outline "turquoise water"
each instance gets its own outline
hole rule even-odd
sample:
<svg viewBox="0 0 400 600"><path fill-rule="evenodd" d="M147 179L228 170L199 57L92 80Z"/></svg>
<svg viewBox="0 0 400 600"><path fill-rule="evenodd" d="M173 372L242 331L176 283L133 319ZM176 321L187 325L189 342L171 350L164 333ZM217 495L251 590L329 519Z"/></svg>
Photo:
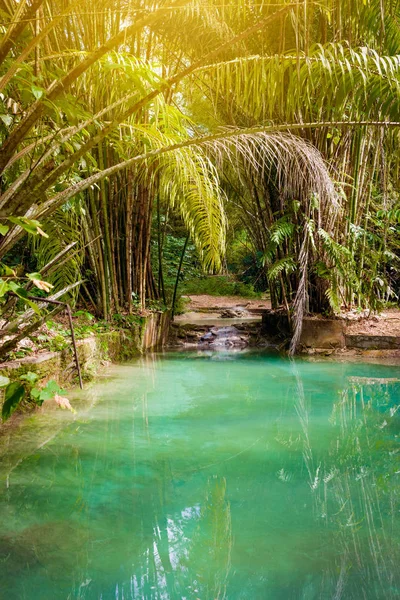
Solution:
<svg viewBox="0 0 400 600"><path fill-rule="evenodd" d="M56 411L26 419L19 434L12 437L0 467L0 598L10 600L106 599L135 599L240 600L385 599L400 597L400 369L383 365L329 362L292 361L258 354L172 354L146 357L133 363L112 368L104 379L78 397L70 396L78 414Z"/></svg>

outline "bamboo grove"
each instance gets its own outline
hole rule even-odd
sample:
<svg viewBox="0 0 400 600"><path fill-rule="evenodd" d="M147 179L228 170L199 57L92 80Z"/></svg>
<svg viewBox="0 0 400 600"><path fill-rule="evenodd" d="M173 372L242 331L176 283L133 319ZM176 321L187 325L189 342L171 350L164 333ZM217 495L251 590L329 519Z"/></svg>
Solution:
<svg viewBox="0 0 400 600"><path fill-rule="evenodd" d="M300 336L302 316L307 312L335 311L353 306L376 310L399 293L398 261L400 206L398 194L400 103L400 6L396 0L342 0L259 2L236 0L115 1L65 0L2 0L0 7L0 182L0 257L4 265L2 292L5 314L14 307L7 295L13 280L24 281L24 276L6 268L9 255L35 256L37 272L53 285L53 297L67 290L104 320L159 297L168 305L162 273L163 243L168 220L179 217L207 272L217 273L223 265L225 248L239 229L244 231L274 306L284 306L293 318L293 352Z"/></svg>

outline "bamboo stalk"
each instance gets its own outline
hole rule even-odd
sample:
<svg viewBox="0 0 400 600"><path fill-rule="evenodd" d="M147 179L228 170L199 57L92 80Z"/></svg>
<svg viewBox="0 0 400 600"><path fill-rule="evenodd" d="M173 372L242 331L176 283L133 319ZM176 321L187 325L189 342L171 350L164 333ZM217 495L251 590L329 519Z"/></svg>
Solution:
<svg viewBox="0 0 400 600"><path fill-rule="evenodd" d="M179 283L179 279L181 272L184 258L186 251L187 246L190 238L189 232L186 238L182 251L178 268L177 273L174 289L174 290L171 309L172 313L172 320L174 319L175 313L175 309L177 294L178 287Z"/></svg>

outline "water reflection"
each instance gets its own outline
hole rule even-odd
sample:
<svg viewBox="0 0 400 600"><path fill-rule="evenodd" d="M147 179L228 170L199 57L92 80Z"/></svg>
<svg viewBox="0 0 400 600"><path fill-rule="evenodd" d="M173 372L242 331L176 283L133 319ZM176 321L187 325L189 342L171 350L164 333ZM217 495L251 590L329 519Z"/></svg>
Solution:
<svg viewBox="0 0 400 600"><path fill-rule="evenodd" d="M8 483L0 492L0 566L2 573L0 597L8 600L107 599L254 600L260 598L288 599L394 598L399 596L400 530L398 525L400 461L398 403L400 383L387 368L286 361L274 358L239 356L230 361L175 356L170 358L146 357L134 365L117 368L114 380L91 392L98 397L91 410L60 430L56 438L18 462Z"/></svg>
<svg viewBox="0 0 400 600"><path fill-rule="evenodd" d="M399 512L399 499L400 451L398 435L400 430L398 395L400 379L394 378L348 377L346 386L338 392L329 420L335 432L321 461L316 464L310 434L310 418L311 406L307 400L298 366L293 362L293 370L296 380L295 406L302 432L303 458L309 477L310 492L313 496L315 525L332 545L332 562L323 574L315 596L330 598L398 598L400 591L400 578L398 566L400 557L400 530L395 518ZM315 597L309 595L309 588L304 597Z"/></svg>

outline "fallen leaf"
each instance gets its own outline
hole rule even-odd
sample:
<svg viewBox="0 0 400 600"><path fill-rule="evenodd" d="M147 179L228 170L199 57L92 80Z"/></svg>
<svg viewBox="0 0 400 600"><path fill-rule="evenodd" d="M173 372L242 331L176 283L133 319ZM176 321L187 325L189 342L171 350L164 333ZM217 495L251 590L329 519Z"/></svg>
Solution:
<svg viewBox="0 0 400 600"><path fill-rule="evenodd" d="M76 414L76 411L71 405L68 398L58 395L60 394L54 394L54 399L56 403L60 408L69 410L74 414Z"/></svg>
<svg viewBox="0 0 400 600"><path fill-rule="evenodd" d="M36 279L32 279L33 282L36 287L46 292L49 292L54 286L51 284L47 282L40 280Z"/></svg>

